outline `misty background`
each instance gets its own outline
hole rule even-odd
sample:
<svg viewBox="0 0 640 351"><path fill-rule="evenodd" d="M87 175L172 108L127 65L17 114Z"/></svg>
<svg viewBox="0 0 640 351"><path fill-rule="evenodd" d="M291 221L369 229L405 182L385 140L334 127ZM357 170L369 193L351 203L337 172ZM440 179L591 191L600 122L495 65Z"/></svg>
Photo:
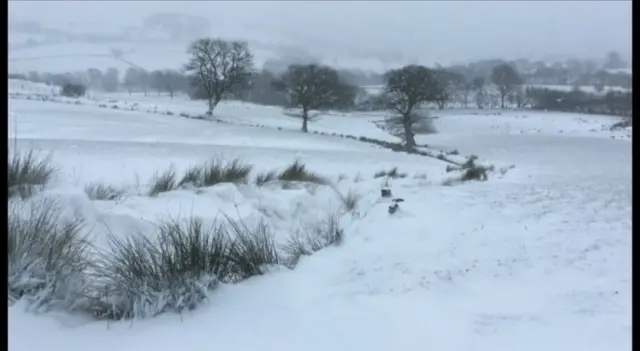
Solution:
<svg viewBox="0 0 640 351"><path fill-rule="evenodd" d="M234 2L105 1L9 1L9 39L30 26L67 33L119 34L126 33L130 36L151 16L160 13L185 14L206 19L208 24L181 38L173 38L173 42L186 43L201 35L247 40L254 46L262 46L283 55L282 50L317 57L332 57L334 61L356 58L381 61L385 68L408 63L445 64L495 58L510 60L525 57L532 60L551 60L575 58L602 58L607 51L618 51L625 60L631 57L631 1L477 1L347 2L240 1Z"/></svg>

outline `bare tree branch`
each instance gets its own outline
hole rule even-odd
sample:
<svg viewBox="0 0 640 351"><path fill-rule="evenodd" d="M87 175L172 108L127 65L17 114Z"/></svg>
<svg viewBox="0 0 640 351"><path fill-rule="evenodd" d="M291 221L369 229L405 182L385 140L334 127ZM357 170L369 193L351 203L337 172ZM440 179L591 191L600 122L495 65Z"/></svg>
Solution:
<svg viewBox="0 0 640 351"><path fill-rule="evenodd" d="M251 74L253 67L253 56L246 42L230 42L219 39L204 38L196 41L189 46L188 53L191 57L184 69L196 87L202 89L208 99L208 115L212 115L214 109L223 98L245 84Z"/></svg>

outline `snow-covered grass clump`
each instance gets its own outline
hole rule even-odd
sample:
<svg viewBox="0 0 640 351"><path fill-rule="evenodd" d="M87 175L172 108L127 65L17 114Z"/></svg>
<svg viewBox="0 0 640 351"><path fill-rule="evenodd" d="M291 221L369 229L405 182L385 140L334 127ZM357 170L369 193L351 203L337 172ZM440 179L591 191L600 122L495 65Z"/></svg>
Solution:
<svg viewBox="0 0 640 351"><path fill-rule="evenodd" d="M33 192L35 187L43 186L50 181L56 169L48 162L47 158L41 158L35 151L31 150L26 153L22 154L15 152L9 155L8 162L8 171L7 175L8 185L8 196L11 197L18 194L26 197Z"/></svg>
<svg viewBox="0 0 640 351"><path fill-rule="evenodd" d="M82 220L63 221L59 205L52 201L24 203L18 200L9 200L9 207L7 235L8 255L8 288L10 305L21 299L27 300L34 311L47 311L52 309L65 310L73 310L84 294L85 282L85 273L91 264L88 254L89 244L82 235Z"/></svg>
<svg viewBox="0 0 640 351"><path fill-rule="evenodd" d="M280 264L280 256L273 238L267 226L262 224L252 229L230 219L223 223L207 226L199 218L190 218L183 221L175 219L166 220L158 224L156 238L150 239L140 234L132 234L125 238L110 236L109 249L98 255L94 277L95 281L88 307L96 317L113 319L148 318L167 312L181 312L194 309L208 299L209 293L221 283L238 282L266 272L267 267Z"/></svg>
<svg viewBox="0 0 640 351"><path fill-rule="evenodd" d="M236 283L267 272L271 267L282 266L294 269L300 258L340 242L343 234L337 215L304 230L293 232L283 245L278 245L270 227L264 220L250 226L225 214L208 224L198 217L160 219L154 226L151 236L137 230L125 233L109 233L106 248L97 248L86 239L94 234L85 225L85 219L75 214L66 219L64 205L41 194L27 198L10 194L8 242L9 248L9 305L22 299L27 301L29 309L37 311L59 310L85 313L101 319L144 319L168 312L181 312L194 309L207 300L211 292L221 284ZM184 185L202 188L224 183L247 182L252 165L242 164L238 159L228 162L217 159L202 166L189 168L179 181L174 171L165 172L151 183L147 193L151 196L175 190ZM44 186L49 182L54 168L49 158L37 161L32 150L23 155L16 154L9 162L9 171L14 181L9 183L9 189L34 183ZM303 162L296 161L273 177L282 182L305 182L325 184L327 179L308 170ZM89 199L108 201L124 196L124 191L104 183L91 183L84 188ZM354 209L358 199L351 195L343 200L342 214ZM266 185L263 178L258 183Z"/></svg>

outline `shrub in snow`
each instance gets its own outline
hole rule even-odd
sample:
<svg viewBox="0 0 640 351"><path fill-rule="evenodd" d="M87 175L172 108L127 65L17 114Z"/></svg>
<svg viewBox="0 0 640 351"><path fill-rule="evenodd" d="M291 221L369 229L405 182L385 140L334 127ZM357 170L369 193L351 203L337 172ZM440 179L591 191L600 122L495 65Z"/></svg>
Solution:
<svg viewBox="0 0 640 351"><path fill-rule="evenodd" d="M239 159L235 159L230 162L224 163L218 160L211 160L205 167L203 173L201 186L212 186L221 183L246 183L249 175L252 169L252 166L241 163Z"/></svg>
<svg viewBox="0 0 640 351"><path fill-rule="evenodd" d="M612 131L620 129L624 129L627 128L632 127L632 118L628 117L629 118L626 118L621 121L617 122L612 125L611 124L610 130Z"/></svg>
<svg viewBox="0 0 640 351"><path fill-rule="evenodd" d="M482 166L473 166L475 167L468 168L464 170L464 172L460 178L461 181L478 180L484 181L488 180L488 176L487 173L491 168L486 167Z"/></svg>
<svg viewBox="0 0 640 351"><path fill-rule="evenodd" d="M7 237L8 255L8 284L9 304L21 299L27 299L30 307L36 311L45 311L55 309L72 310L83 294L85 283L85 271L91 265L87 256L89 245L81 235L82 224L80 220L61 222L59 206L54 201L47 200L36 205L10 203Z"/></svg>
<svg viewBox="0 0 640 351"><path fill-rule="evenodd" d="M174 190L177 186L176 177L176 171L172 168L168 168L165 172L161 173L157 173L151 178L150 183L149 196L155 196L162 192L166 192Z"/></svg>
<svg viewBox="0 0 640 351"><path fill-rule="evenodd" d="M475 161L478 160L478 156L476 155L470 155L465 162L461 166L462 169L472 168L475 167Z"/></svg>
<svg viewBox="0 0 640 351"><path fill-rule="evenodd" d="M467 160L461 167L463 171L463 173L460 179L461 181L478 180L485 181L488 179L487 172L493 170L493 166L487 166L476 165L475 162L479 157L475 155L471 155Z"/></svg>
<svg viewBox="0 0 640 351"><path fill-rule="evenodd" d="M386 177L394 179L400 178L404 178L408 175L405 173L401 173L399 172L397 167L394 167L389 170L383 170L379 171L374 174L374 178L377 178Z"/></svg>
<svg viewBox="0 0 640 351"><path fill-rule="evenodd" d="M278 178L278 175L276 171L269 171L271 172L261 173L257 174L255 180L255 184L260 187L266 184L267 183L272 181Z"/></svg>
<svg viewBox="0 0 640 351"><path fill-rule="evenodd" d="M122 197L125 193L124 189L119 189L110 185L108 185L103 182L96 182L85 185L84 191L91 200L116 200Z"/></svg>
<svg viewBox="0 0 640 351"><path fill-rule="evenodd" d="M56 170L50 163L50 157L39 158L33 150L22 154L16 153L8 156L8 197L19 195L23 197L28 197L39 187L46 185L51 179Z"/></svg>
<svg viewBox="0 0 640 351"><path fill-rule="evenodd" d="M77 98L78 97L84 96L86 92L86 88L84 85L80 84L65 84L62 88L60 93L62 96L69 97Z"/></svg>
<svg viewBox="0 0 640 351"><path fill-rule="evenodd" d="M362 198L362 195L359 194L354 191L350 190L347 194L343 196L340 194L342 204L345 210L348 212L354 211L356 209L359 202Z"/></svg>
<svg viewBox="0 0 640 351"><path fill-rule="evenodd" d="M337 246L341 244L344 237L344 233L339 224L338 218L334 216L330 216L325 220L318 223L306 230L304 234L298 233L288 239L282 248L286 255L287 266L294 268L298 263L302 256L309 256L329 246Z"/></svg>
<svg viewBox="0 0 640 351"><path fill-rule="evenodd" d="M296 181L309 182L319 184L327 184L328 180L321 176L306 169L306 165L297 160L283 171L278 175L278 179L284 181Z"/></svg>
<svg viewBox="0 0 640 351"><path fill-rule="evenodd" d="M396 198L392 200L392 204L389 206L388 211L389 214L393 214L397 212L399 209L399 203L404 202L404 199L400 198Z"/></svg>
<svg viewBox="0 0 640 351"><path fill-rule="evenodd" d="M453 185L457 183L473 180L477 180L484 181L488 180L488 172L494 170L494 166L488 166L476 165L475 161L479 158L473 155L468 158L466 162L459 166L454 166L448 165L445 172L459 171L463 173L459 177L448 179L442 185L449 186Z"/></svg>

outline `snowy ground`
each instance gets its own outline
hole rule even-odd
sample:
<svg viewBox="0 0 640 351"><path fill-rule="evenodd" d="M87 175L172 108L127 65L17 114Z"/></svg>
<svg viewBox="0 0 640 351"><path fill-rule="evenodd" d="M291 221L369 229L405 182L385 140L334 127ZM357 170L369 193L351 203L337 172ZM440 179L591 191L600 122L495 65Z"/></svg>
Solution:
<svg viewBox="0 0 640 351"><path fill-rule="evenodd" d="M309 130L326 133L302 135L298 119L283 115L281 109L230 102L219 105L216 122L184 118L179 114L198 115L205 109L202 103L156 96L100 96L76 101L50 96L44 102L34 94L51 95L50 89L10 81L9 120L9 148L50 150L61 171L55 183L45 192L68 203L75 213L91 223L96 242L101 243L107 228L122 233L162 217L192 214L212 219L223 212L249 220L265 218L281 238L338 210L339 198L330 187L285 190L274 186L263 189L225 184L199 192L180 190L151 198L134 193L152 174L173 164L178 170L220 154L226 158L240 157L262 171L281 167L301 158L311 169L332 177L339 192L356 191L364 196L355 214L341 217L346 237L343 246L324 250L304 260L294 271L281 270L215 291L207 305L183 316L164 315L154 320L116 323L94 322L54 313L37 316L25 313L21 303L9 308L9 350L18 351L45 349L84 350L209 350L213 348L237 350L513 350L619 350L631 347L631 154L630 131L611 132L606 128L616 120L611 117L544 113L527 111L480 113L472 111L434 112L439 134L417 137L434 148L476 155L495 165L516 165L503 176L491 174L488 182L473 182L451 187L442 186L445 164L435 159L392 152L331 133L395 140L372 123L382 115L320 115ZM400 212L390 216L387 212L388 203L378 197L383 180L372 178L375 172L396 166L409 176L389 182L395 195L405 199ZM132 194L118 201L89 201L81 186L99 180L130 187Z"/></svg>

